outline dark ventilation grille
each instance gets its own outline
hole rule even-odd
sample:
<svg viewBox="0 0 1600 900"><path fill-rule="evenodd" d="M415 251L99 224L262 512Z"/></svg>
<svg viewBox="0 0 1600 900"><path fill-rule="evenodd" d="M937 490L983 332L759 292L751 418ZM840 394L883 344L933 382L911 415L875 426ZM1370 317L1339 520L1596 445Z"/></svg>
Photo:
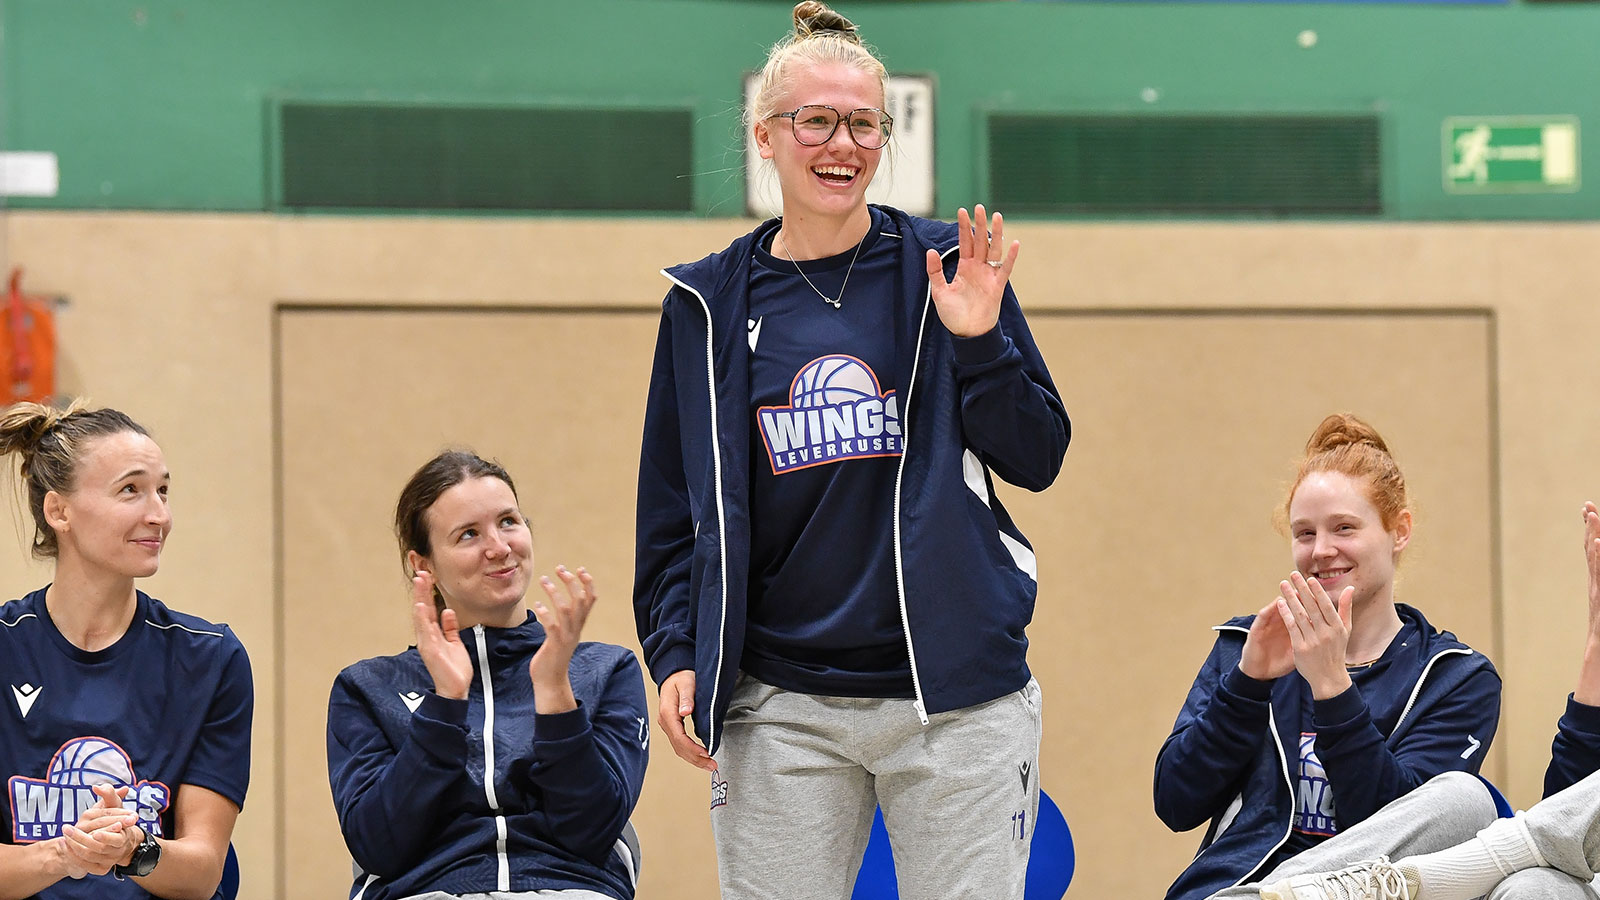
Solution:
<svg viewBox="0 0 1600 900"><path fill-rule="evenodd" d="M616 109L334 104L286 104L281 107L281 195L283 207L454 210L572 210L687 211L692 209L692 118L689 110L630 110Z"/></svg>
<svg viewBox="0 0 1600 900"><path fill-rule="evenodd" d="M1379 122L1374 116L1085 116L1006 114L989 116L989 188L995 207L1008 212L1042 214L1320 214L1375 215L1381 214Z"/></svg>

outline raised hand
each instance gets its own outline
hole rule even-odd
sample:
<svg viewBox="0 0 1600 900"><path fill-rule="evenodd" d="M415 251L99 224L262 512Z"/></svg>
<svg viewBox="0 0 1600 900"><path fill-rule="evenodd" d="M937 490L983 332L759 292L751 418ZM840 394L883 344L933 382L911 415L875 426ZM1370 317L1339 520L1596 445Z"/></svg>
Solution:
<svg viewBox="0 0 1600 900"><path fill-rule="evenodd" d="M1246 638L1239 665L1240 670L1248 677L1261 681L1273 680L1295 670L1293 650L1287 629L1277 607L1279 601L1275 598L1260 610L1255 617Z"/></svg>
<svg viewBox="0 0 1600 900"><path fill-rule="evenodd" d="M1315 578L1309 579L1294 571L1288 580L1280 582L1281 596L1277 602L1278 610L1290 637L1295 667L1310 685L1314 699L1329 699L1349 688L1352 683L1346 668L1346 653L1351 629L1354 587L1345 587L1336 604Z"/></svg>
<svg viewBox="0 0 1600 900"><path fill-rule="evenodd" d="M1005 286L1009 280L1020 250L1020 242L1012 241L1008 249L1004 244L1003 219L999 213L994 214L991 222L986 220L985 208L980 204L974 208L975 227L965 208L958 210L959 247L957 268L953 279L947 282L943 273L943 263L938 253L930 249L927 254L926 264L932 298L941 321L952 334L962 337L976 337L989 331L996 325Z"/></svg>
<svg viewBox="0 0 1600 900"><path fill-rule="evenodd" d="M1588 706L1600 706L1600 512L1593 501L1584 503L1582 511L1585 527L1585 548L1588 576L1588 632L1578 681L1572 697L1578 702Z"/></svg>
<svg viewBox="0 0 1600 900"><path fill-rule="evenodd" d="M447 699L465 699L473 676L471 659L461 639L456 614L447 608L437 613L433 598L434 579L430 572L419 570L413 577L413 624L417 648L434 684L435 693Z"/></svg>
<svg viewBox="0 0 1600 900"><path fill-rule="evenodd" d="M540 577L540 585L546 595L546 600L534 599L533 612L545 631L545 641L530 662L529 671L535 690L536 711L546 714L566 711L577 708L568 677L568 668L591 610L597 598L593 577L581 566L575 574L559 564L555 573L564 585L564 592L548 577Z"/></svg>
<svg viewBox="0 0 1600 900"><path fill-rule="evenodd" d="M82 812L76 824L64 825L62 832L62 849L73 872L105 876L115 865L126 863L142 837L136 828L137 818L135 812L122 808L122 800L128 792L128 787L115 788L103 784L91 786L98 799L95 804Z"/></svg>
<svg viewBox="0 0 1600 900"><path fill-rule="evenodd" d="M1590 641L1600 641L1600 511L1592 500L1584 504L1583 515L1585 526L1585 547L1588 575L1588 632Z"/></svg>
<svg viewBox="0 0 1600 900"><path fill-rule="evenodd" d="M712 772L717 771L717 763L706 751L703 745L688 734L686 726L694 709L695 675L694 670L681 670L667 677L660 685L660 698L657 721L666 734L675 753L684 760L699 768Z"/></svg>

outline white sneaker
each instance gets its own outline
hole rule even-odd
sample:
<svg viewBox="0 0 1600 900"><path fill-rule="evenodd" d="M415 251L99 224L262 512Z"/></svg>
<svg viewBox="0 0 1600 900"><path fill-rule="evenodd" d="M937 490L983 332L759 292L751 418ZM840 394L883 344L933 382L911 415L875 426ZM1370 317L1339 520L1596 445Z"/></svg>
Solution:
<svg viewBox="0 0 1600 900"><path fill-rule="evenodd" d="M1262 889L1259 893L1264 900L1417 900L1419 889L1415 876L1408 877L1385 856L1336 871L1295 876Z"/></svg>

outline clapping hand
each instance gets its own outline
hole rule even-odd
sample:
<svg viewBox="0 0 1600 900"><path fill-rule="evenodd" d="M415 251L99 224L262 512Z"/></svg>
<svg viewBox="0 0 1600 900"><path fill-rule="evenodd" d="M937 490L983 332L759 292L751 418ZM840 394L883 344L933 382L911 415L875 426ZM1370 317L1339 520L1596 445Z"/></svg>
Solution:
<svg viewBox="0 0 1600 900"><path fill-rule="evenodd" d="M548 576L540 577L540 585L546 595L546 600L533 599L533 612L545 631L545 641L530 663L530 675L537 684L543 678L550 680L565 679L569 665L597 596L592 575L581 567L574 573L558 565L555 573L565 586L564 593Z"/></svg>
<svg viewBox="0 0 1600 900"><path fill-rule="evenodd" d="M1315 578L1309 579L1294 571L1288 580L1280 582L1281 595L1277 602L1278 610L1290 638L1295 667L1310 685L1314 699L1326 699L1336 696L1350 687L1351 681L1346 666L1346 653L1352 625L1353 587L1346 587L1335 603Z"/></svg>
<svg viewBox="0 0 1600 900"><path fill-rule="evenodd" d="M135 812L123 808L122 800L128 792L128 787L113 788L109 785L99 784L91 787L98 799L95 804L82 812L76 824L65 825L62 830L63 850L67 858L72 877L78 878L88 874L105 875L116 865L125 864L142 838L135 829L137 818Z"/></svg>
<svg viewBox="0 0 1600 900"><path fill-rule="evenodd" d="M1287 627L1277 608L1279 600L1275 597L1255 615L1242 650L1239 668L1247 676L1258 681L1269 681L1285 675L1295 670L1294 654Z"/></svg>
<svg viewBox="0 0 1600 900"><path fill-rule="evenodd" d="M435 693L447 699L465 699L473 676L470 656L461 640L457 617L453 610L436 611L433 595L434 580L430 572L419 570L413 577L413 622L417 648L434 684Z"/></svg>
<svg viewBox="0 0 1600 900"><path fill-rule="evenodd" d="M1588 626L1590 641L1600 641L1600 510L1593 501L1584 503L1583 516L1585 524L1585 547L1588 575Z"/></svg>
<svg viewBox="0 0 1600 900"><path fill-rule="evenodd" d="M593 577L581 566L575 574L559 564L555 573L566 589L559 589L549 577L540 577L540 585L546 595L546 600L533 599L533 612L545 631L545 640L530 662L529 671L534 686L536 711L544 715L568 711L577 707L567 671L590 612L597 598Z"/></svg>

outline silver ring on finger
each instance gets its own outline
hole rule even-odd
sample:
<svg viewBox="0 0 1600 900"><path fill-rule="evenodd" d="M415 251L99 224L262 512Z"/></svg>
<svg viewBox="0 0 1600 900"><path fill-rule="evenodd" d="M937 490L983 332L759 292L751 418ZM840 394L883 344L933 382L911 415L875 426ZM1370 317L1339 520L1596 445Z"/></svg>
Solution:
<svg viewBox="0 0 1600 900"><path fill-rule="evenodd" d="M986 261L989 266L995 268L1001 268L1003 264L1002 260L996 259L988 259Z"/></svg>

